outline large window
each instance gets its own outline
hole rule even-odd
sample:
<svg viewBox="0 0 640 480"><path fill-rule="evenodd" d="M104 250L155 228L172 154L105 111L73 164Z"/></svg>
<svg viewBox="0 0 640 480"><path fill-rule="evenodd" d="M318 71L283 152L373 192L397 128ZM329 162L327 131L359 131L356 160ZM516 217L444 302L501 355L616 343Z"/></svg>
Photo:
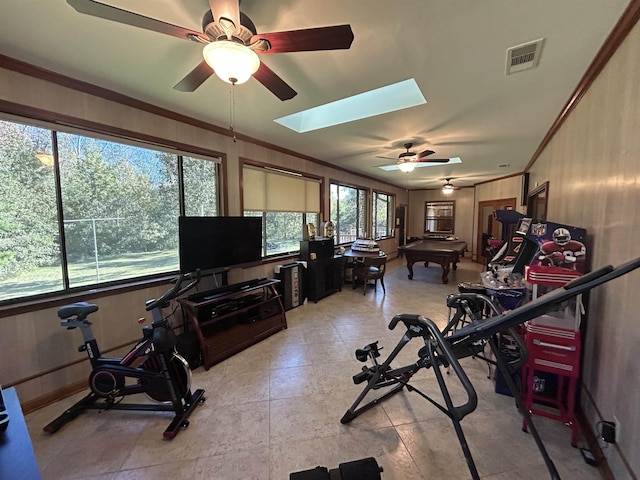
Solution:
<svg viewBox="0 0 640 480"><path fill-rule="evenodd" d="M336 232L336 243L341 244L353 242L359 238L366 238L367 198L367 191L366 189L335 183L331 183L330 188L330 194L331 218L334 223Z"/></svg>
<svg viewBox="0 0 640 480"><path fill-rule="evenodd" d="M219 216L219 211L218 180L219 176L218 171L218 163L191 157L182 156L182 165L184 192L185 216Z"/></svg>
<svg viewBox="0 0 640 480"><path fill-rule="evenodd" d="M245 216L258 216L263 218L263 256L279 255L299 252L300 242L303 237L303 228L305 224L312 223L317 227L320 220L320 183L318 179L306 177L299 173L249 164L244 164L243 169L243 207Z"/></svg>
<svg viewBox="0 0 640 480"><path fill-rule="evenodd" d="M455 217L455 201L433 201L431 202L425 202L425 233L430 234L448 234L450 235L454 233Z"/></svg>
<svg viewBox="0 0 640 480"><path fill-rule="evenodd" d="M379 239L393 236L394 220L394 196L385 193L374 191L373 196L373 209L372 222L374 235L374 239Z"/></svg>
<svg viewBox="0 0 640 480"><path fill-rule="evenodd" d="M189 215L216 215L218 211L218 179L216 162L189 157L6 121L0 121L0 302L31 296L174 271L178 270L178 217L183 203Z"/></svg>
<svg viewBox="0 0 640 480"><path fill-rule="evenodd" d="M318 213L288 212L271 212L245 211L244 216L258 216L263 218L263 256L278 255L293 253L299 251L300 246L300 242L303 238L303 228L305 224L312 223L317 226L319 215Z"/></svg>

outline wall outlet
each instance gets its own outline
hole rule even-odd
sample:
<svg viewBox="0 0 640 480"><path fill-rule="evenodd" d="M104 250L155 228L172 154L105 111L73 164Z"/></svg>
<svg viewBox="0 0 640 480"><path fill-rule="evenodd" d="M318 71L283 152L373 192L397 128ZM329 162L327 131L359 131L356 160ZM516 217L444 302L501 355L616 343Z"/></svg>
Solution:
<svg viewBox="0 0 640 480"><path fill-rule="evenodd" d="M601 438L606 442L611 444L616 443L616 427L614 422L608 421L603 421L601 424Z"/></svg>

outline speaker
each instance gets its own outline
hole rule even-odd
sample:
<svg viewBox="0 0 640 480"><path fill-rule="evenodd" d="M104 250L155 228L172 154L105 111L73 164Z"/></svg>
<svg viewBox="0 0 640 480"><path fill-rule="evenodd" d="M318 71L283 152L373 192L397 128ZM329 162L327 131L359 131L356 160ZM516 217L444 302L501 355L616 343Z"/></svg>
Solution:
<svg viewBox="0 0 640 480"><path fill-rule="evenodd" d="M282 296L285 310L289 310L303 304L306 298L304 275L305 269L299 261L285 265L277 265L275 268L275 277L281 281L277 286L278 291Z"/></svg>
<svg viewBox="0 0 640 480"><path fill-rule="evenodd" d="M522 173L521 204L522 206L526 206L528 201L529 183L529 176L530 176L529 172Z"/></svg>

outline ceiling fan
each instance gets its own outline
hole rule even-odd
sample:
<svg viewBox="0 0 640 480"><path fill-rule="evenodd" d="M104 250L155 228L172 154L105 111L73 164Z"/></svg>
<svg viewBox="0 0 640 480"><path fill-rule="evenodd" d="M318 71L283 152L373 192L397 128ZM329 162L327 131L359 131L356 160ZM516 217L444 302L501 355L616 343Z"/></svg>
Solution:
<svg viewBox="0 0 640 480"><path fill-rule="evenodd" d="M402 171L406 173L413 171L417 163L447 163L451 160L448 158L425 158L435 153L433 150L425 150L419 153L412 152L411 149L413 144L408 142L404 144L406 151L399 154L395 166ZM389 157L382 157L380 156L376 158L391 158Z"/></svg>
<svg viewBox="0 0 640 480"><path fill-rule="evenodd" d="M457 190L461 187L457 187L452 184L451 181L454 177L450 177L442 179L446 181L446 182L442 187L442 193L446 195L448 195L452 194L454 190Z"/></svg>
<svg viewBox="0 0 640 480"><path fill-rule="evenodd" d="M204 60L199 64L172 88L179 91L193 92L214 73L223 80L234 85L244 83L252 76L282 101L292 98L298 93L261 61L257 54L343 49L349 49L354 38L349 24L258 34L252 21L239 8L239 0L209 0L210 9L205 12L202 22L204 33L198 32L98 2L94 0L66 0L78 12L112 21L204 44L203 52Z"/></svg>

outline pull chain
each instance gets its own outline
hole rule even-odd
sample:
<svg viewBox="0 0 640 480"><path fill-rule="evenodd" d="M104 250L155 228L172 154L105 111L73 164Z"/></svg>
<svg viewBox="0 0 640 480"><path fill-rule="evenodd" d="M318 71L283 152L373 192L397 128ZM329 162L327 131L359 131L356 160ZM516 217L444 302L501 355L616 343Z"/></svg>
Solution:
<svg viewBox="0 0 640 480"><path fill-rule="evenodd" d="M229 114L230 116L230 124L229 128L233 135L233 142L236 143L236 135L234 127L235 123L235 83L232 83L232 87L230 91L230 102L229 106L230 110Z"/></svg>

